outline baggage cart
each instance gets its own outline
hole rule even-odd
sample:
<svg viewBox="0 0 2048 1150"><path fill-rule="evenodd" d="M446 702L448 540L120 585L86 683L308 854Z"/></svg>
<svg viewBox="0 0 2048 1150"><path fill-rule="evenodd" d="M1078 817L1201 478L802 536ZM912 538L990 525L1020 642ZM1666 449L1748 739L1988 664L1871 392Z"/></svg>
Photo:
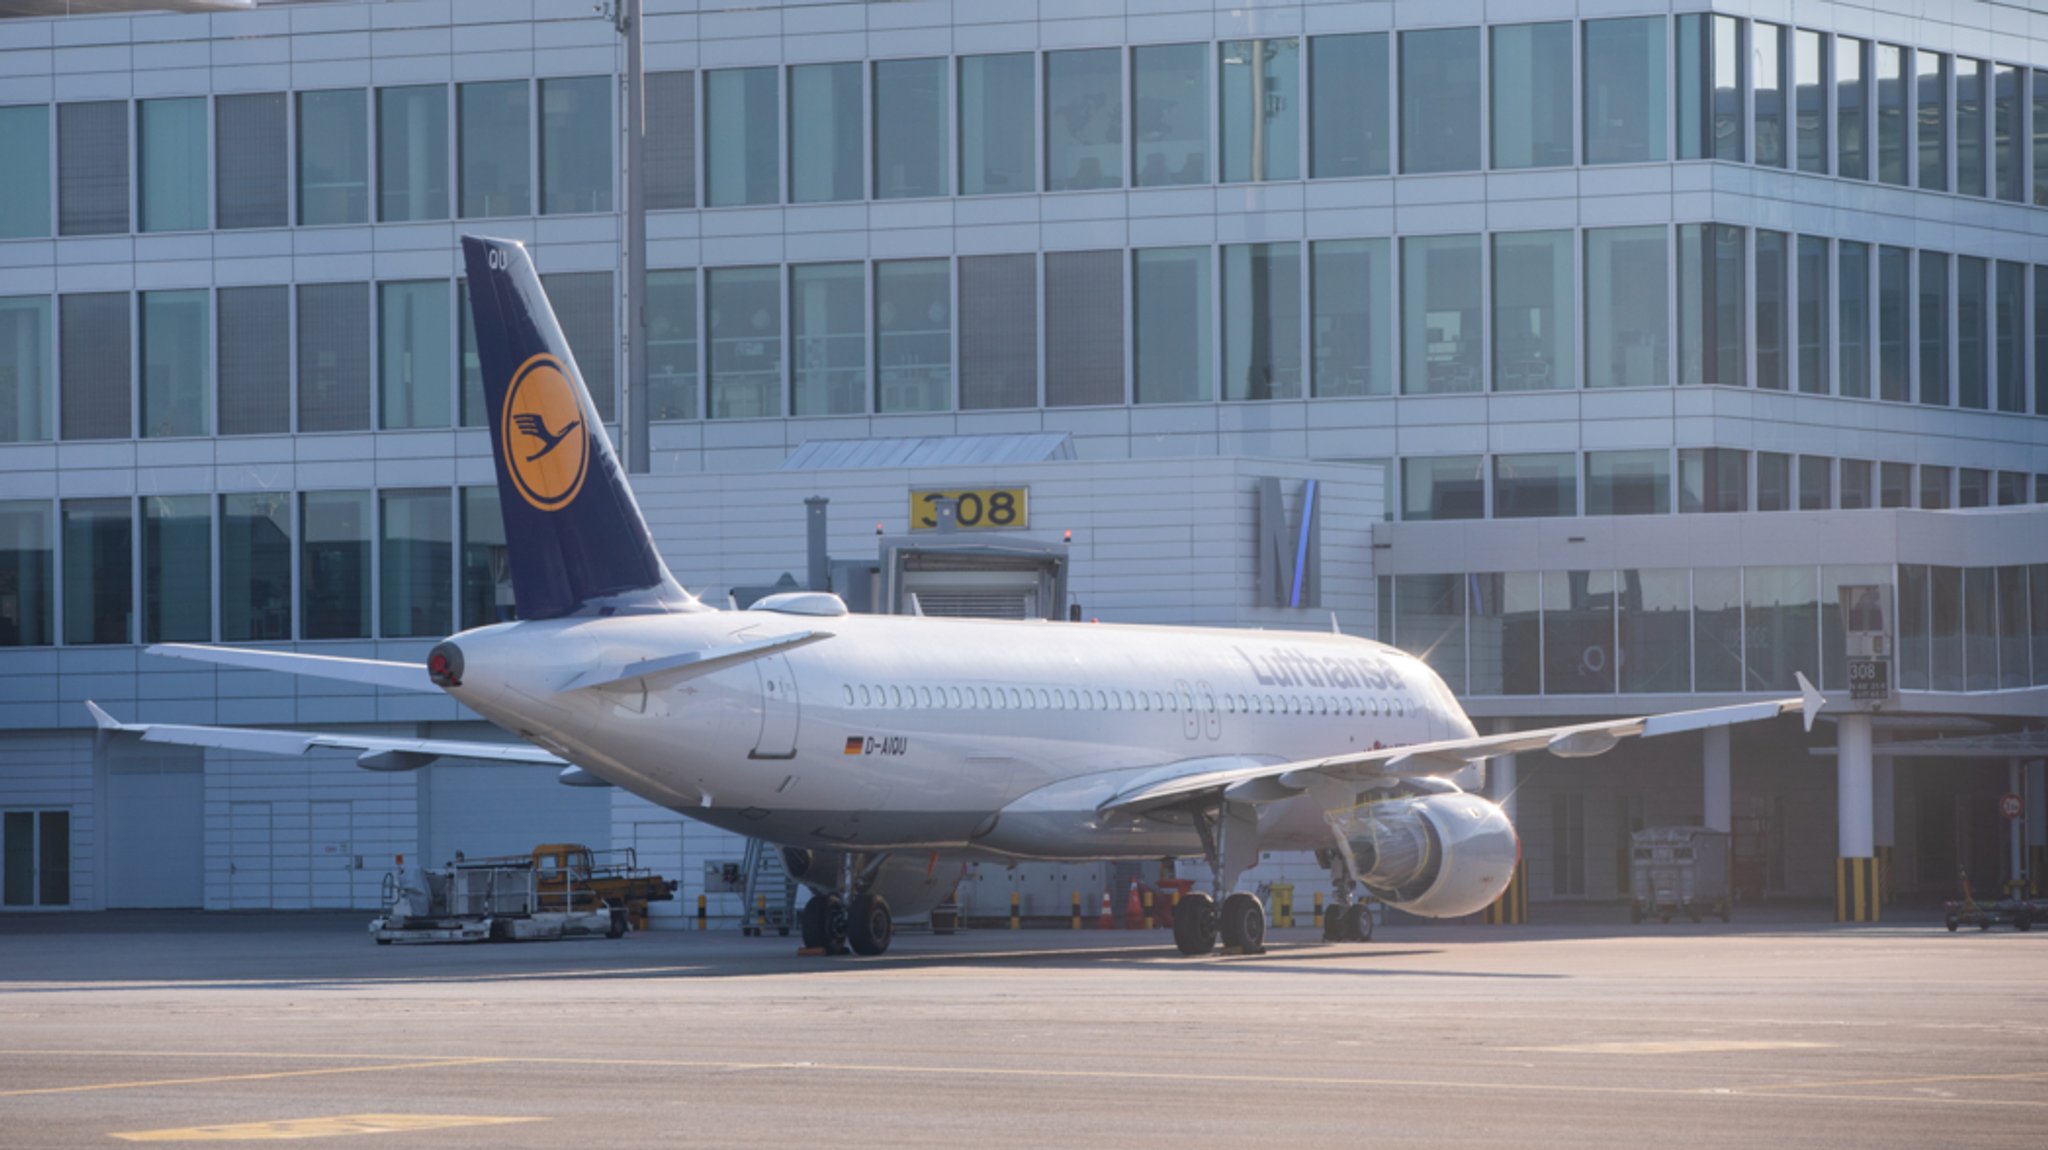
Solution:
<svg viewBox="0 0 2048 1150"><path fill-rule="evenodd" d="M1634 832L1631 842L1631 923L1639 923L1652 915L1667 924L1675 914L1684 914L1696 923L1706 914L1717 914L1725 923L1731 918L1730 837L1727 833L1696 826L1651 827Z"/></svg>

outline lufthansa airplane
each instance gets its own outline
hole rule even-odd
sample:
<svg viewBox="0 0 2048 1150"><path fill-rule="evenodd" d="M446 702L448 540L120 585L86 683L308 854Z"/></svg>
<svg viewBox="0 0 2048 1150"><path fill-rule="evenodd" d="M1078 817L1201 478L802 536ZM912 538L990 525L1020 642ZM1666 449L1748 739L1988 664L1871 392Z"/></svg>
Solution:
<svg viewBox="0 0 2048 1150"><path fill-rule="evenodd" d="M1325 933L1333 942L1371 936L1360 891L1420 916L1462 916L1491 904L1511 882L1520 844L1500 805L1459 788L1491 756L1541 748L1562 756L1598 755L1621 741L1748 722L1803 710L1809 729L1821 699L1802 676L1801 697L1481 736L1440 678L1416 657L1376 642L1337 634L854 615L828 592L775 594L742 611L713 609L682 589L660 558L524 247L515 241L463 238L519 620L464 631L435 646L424 665L236 648L163 645L154 654L449 695L522 740L504 744L118 722L94 706L97 723L150 741L277 753L346 747L370 770L408 770L447 757L558 767L566 783L613 784L698 820L776 844L812 895L800 916L804 943L834 953L880 954L890 944L893 917L922 915L949 894L963 860L1207 859L1214 885L1175 906L1174 939L1185 954L1261 947L1267 915L1256 895L1234 889L1262 850L1313 850L1329 869L1338 900Z"/></svg>

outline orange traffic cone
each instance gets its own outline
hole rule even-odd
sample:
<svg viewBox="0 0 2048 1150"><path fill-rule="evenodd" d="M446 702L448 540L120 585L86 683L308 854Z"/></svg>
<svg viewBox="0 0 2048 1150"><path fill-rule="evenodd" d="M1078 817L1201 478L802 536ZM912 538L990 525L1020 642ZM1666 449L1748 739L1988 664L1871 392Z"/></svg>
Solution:
<svg viewBox="0 0 2048 1150"><path fill-rule="evenodd" d="M1144 912L1139 892L1139 883L1134 879L1130 885L1125 912L1125 925L1127 929L1138 929L1143 926Z"/></svg>
<svg viewBox="0 0 2048 1150"><path fill-rule="evenodd" d="M1116 926L1112 909L1110 892L1106 889L1103 893L1100 915L1096 925L1100 929L1112 929Z"/></svg>

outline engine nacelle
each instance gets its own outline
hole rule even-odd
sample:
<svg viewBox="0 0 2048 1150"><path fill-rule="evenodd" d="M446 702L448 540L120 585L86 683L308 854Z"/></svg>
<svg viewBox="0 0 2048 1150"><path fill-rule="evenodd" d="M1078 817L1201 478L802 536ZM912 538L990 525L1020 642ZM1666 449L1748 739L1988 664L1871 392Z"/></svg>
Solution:
<svg viewBox="0 0 2048 1150"><path fill-rule="evenodd" d="M1445 919L1472 913L1492 904L1507 888L1519 859L1519 841L1502 807L1477 795L1453 791L1373 802L1330 816L1352 873L1379 899L1408 913Z"/></svg>

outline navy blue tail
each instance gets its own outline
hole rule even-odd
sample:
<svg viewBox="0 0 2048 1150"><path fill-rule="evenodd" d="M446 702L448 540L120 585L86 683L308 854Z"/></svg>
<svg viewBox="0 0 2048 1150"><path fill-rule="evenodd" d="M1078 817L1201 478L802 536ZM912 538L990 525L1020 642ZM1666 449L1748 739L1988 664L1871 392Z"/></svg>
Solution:
<svg viewBox="0 0 2048 1150"><path fill-rule="evenodd" d="M519 242L464 236L462 240L507 541L510 570L520 618L535 619L569 615L599 599L613 599L648 588L648 603L687 601L660 559L526 250Z"/></svg>

